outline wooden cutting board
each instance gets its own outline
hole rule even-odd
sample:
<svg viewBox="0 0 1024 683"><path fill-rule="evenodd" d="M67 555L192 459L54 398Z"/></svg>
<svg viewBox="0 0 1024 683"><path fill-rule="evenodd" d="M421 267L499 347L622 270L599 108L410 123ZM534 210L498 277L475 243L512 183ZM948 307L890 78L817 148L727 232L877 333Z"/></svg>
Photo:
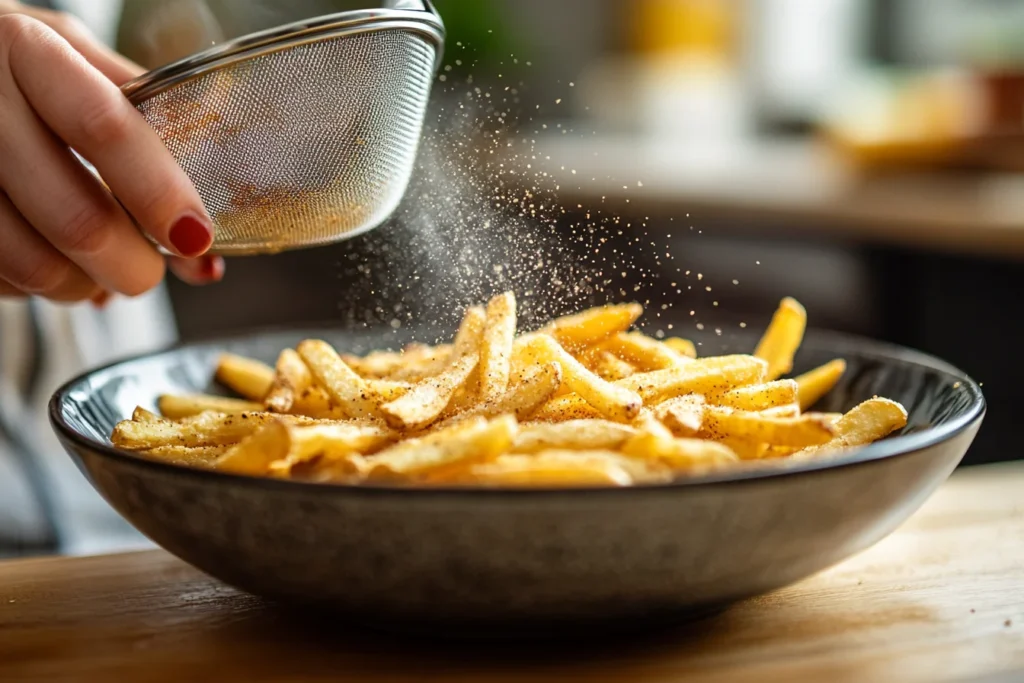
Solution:
<svg viewBox="0 0 1024 683"><path fill-rule="evenodd" d="M962 469L902 528L869 551L800 584L740 605L717 617L647 636L547 646L495 646L416 642L385 635L361 633L357 626L285 613L212 580L161 551L71 559L58 558L0 562L0 681L286 681L401 682L411 681L502 682L575 681L626 682L864 681L869 682L1024 681L1024 462Z"/></svg>

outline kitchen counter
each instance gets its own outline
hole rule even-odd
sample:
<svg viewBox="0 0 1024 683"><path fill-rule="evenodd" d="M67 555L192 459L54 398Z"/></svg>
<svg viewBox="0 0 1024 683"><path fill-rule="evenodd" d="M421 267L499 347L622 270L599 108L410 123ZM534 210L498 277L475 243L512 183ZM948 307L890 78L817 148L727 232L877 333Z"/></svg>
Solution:
<svg viewBox="0 0 1024 683"><path fill-rule="evenodd" d="M599 207L616 212L684 219L688 213L693 223L707 222L708 217L750 226L751 235L764 237L780 230L788 236L861 241L865 243L1024 259L1024 176L1005 172L908 171L862 174L820 143L807 139L742 142L728 148L701 150L623 135L599 134L585 136L544 134L536 138L534 167L550 173L560 186L559 199L563 206Z"/></svg>
<svg viewBox="0 0 1024 683"><path fill-rule="evenodd" d="M426 643L366 633L337 619L290 614L222 585L160 550L94 557L19 560L0 563L0 680L9 681L318 681L499 681L588 680L610 682L873 681L1024 681L1024 488L1024 462L961 469L897 532L864 553L797 585L741 604L718 616L653 634L571 644L483 646L479 644Z"/></svg>

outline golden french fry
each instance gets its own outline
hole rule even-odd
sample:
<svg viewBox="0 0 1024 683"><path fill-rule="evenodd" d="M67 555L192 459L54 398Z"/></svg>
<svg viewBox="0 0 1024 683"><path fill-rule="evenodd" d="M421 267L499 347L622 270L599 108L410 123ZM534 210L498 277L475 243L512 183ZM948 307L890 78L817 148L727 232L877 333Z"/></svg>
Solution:
<svg viewBox="0 0 1024 683"><path fill-rule="evenodd" d="M491 417L503 414L514 414L520 421L533 413L552 396L561 384L562 373L561 368L557 363L548 363L535 368L520 381L510 386L502 396L496 401L480 403L453 416L441 426L447 426L455 422L478 416Z"/></svg>
<svg viewBox="0 0 1024 683"><path fill-rule="evenodd" d="M703 425L705 405L705 398L698 394L692 394L677 397L664 401L653 408L653 414L662 423L677 437L694 437L699 433Z"/></svg>
<svg viewBox="0 0 1024 683"><path fill-rule="evenodd" d="M799 416L801 412L798 404L792 402L791 404L775 406L757 412L765 416L772 417L794 417Z"/></svg>
<svg viewBox="0 0 1024 683"><path fill-rule="evenodd" d="M159 422L164 421L162 417L140 406L137 406L133 412L131 420L138 422Z"/></svg>
<svg viewBox="0 0 1024 683"><path fill-rule="evenodd" d="M690 358L696 358L697 355L695 346L693 342L689 340L676 337L671 337L663 340L663 343L680 355Z"/></svg>
<svg viewBox="0 0 1024 683"><path fill-rule="evenodd" d="M595 347L588 352L586 358L582 359L586 367L603 379L612 382L630 376L636 372L636 368L631 364L608 351Z"/></svg>
<svg viewBox="0 0 1024 683"><path fill-rule="evenodd" d="M397 429L415 430L423 428L438 419L448 405L456 391L465 384L477 367L478 357L474 354L459 359L448 369L438 375L426 379L415 385L401 397L381 406L380 410L388 424Z"/></svg>
<svg viewBox="0 0 1024 683"><path fill-rule="evenodd" d="M599 306L576 314L560 317L544 326L538 331L552 335L561 344L568 348L577 349L598 343L616 333L627 331L643 312L642 306L635 303L626 304Z"/></svg>
<svg viewBox="0 0 1024 683"><path fill-rule="evenodd" d="M241 440L215 461L214 466L217 470L229 473L247 475L262 475L267 473L272 463L287 457L290 445L287 426L279 419L271 419Z"/></svg>
<svg viewBox="0 0 1024 683"><path fill-rule="evenodd" d="M532 455L510 454L501 455L491 462L474 464L454 471L443 477L431 477L427 483L490 486L571 487L602 486L629 486L635 482L629 467L620 454L610 451L585 451L547 450Z"/></svg>
<svg viewBox="0 0 1024 683"><path fill-rule="evenodd" d="M653 462L667 467L674 472L696 474L705 473L737 462L737 456L728 446L714 441L686 438L679 438L645 431L632 438L624 444L622 451L627 456L641 460Z"/></svg>
<svg viewBox="0 0 1024 683"><path fill-rule="evenodd" d="M216 459L227 451L228 446L215 446L189 447L173 445L167 445L139 451L140 454L154 459L185 466L202 467L212 467Z"/></svg>
<svg viewBox="0 0 1024 683"><path fill-rule="evenodd" d="M581 397L603 415L610 419L622 422L626 422L636 417L642 405L641 398L634 392L626 388L607 382L588 370L559 344L553 337L546 335L538 335L528 344L524 353L536 362L557 362L562 368L563 382L569 389Z"/></svg>
<svg viewBox="0 0 1024 683"><path fill-rule="evenodd" d="M768 328L757 345L754 355L769 362L766 380L774 380L792 369L793 358L802 341L806 325L806 312L803 306L790 296L782 300L771 321Z"/></svg>
<svg viewBox="0 0 1024 683"><path fill-rule="evenodd" d="M833 388L845 372L847 363L841 359L836 359L799 376L794 380L798 386L799 403L801 410L808 410Z"/></svg>
<svg viewBox="0 0 1024 683"><path fill-rule="evenodd" d="M669 428L657 418L651 408L645 407L641 411L640 415L633 422L633 426L636 430L638 434L648 434L667 439L673 438L673 435Z"/></svg>
<svg viewBox="0 0 1024 683"><path fill-rule="evenodd" d="M636 430L631 427L607 420L588 419L584 420L574 420L558 423L544 423L521 425L512 448L514 453L535 453L551 449L564 450L614 450L635 434Z"/></svg>
<svg viewBox="0 0 1024 683"><path fill-rule="evenodd" d="M632 364L640 371L651 371L675 367L693 360L678 353L668 346L639 332L620 332L614 334L605 341L601 343L600 348L608 351Z"/></svg>
<svg viewBox="0 0 1024 683"><path fill-rule="evenodd" d="M164 394L158 398L158 407L162 416L169 419L176 419L193 416L206 412L215 412L229 414L236 414L262 411L265 407L260 403L239 399L200 394L175 395Z"/></svg>
<svg viewBox="0 0 1024 683"><path fill-rule="evenodd" d="M718 440L718 442L730 448L737 456L740 460L747 461L753 461L768 457L772 448L791 448L789 447L775 446L741 437L727 436Z"/></svg>
<svg viewBox="0 0 1024 683"><path fill-rule="evenodd" d="M485 401L494 400L501 396L508 387L511 371L512 353L516 327L516 302L514 296L510 291L491 299L487 306L485 327L482 334L480 345L480 398Z"/></svg>
<svg viewBox="0 0 1024 683"><path fill-rule="evenodd" d="M744 355L700 358L679 366L668 369L636 374L615 382L615 385L629 389L639 394L646 403L655 403L665 399L685 394L708 394L763 381L767 365L762 359Z"/></svg>
<svg viewBox="0 0 1024 683"><path fill-rule="evenodd" d="M715 404L750 411L759 411L785 405L794 404L797 399L797 384L795 380L785 379L740 387L708 396L708 402Z"/></svg>
<svg viewBox="0 0 1024 683"><path fill-rule="evenodd" d="M803 447L826 443L837 433L831 422L813 414L806 414L795 417L779 417L767 416L761 412L743 411L721 406L707 405L705 409L702 433L711 439L720 439L731 436L772 445Z"/></svg>
<svg viewBox="0 0 1024 683"><path fill-rule="evenodd" d="M833 439L820 445L799 451L795 456L805 457L842 451L871 443L885 437L906 425L908 416L905 408L897 402L877 397L863 402L852 409L834 423L836 435ZM830 419L825 414L824 419Z"/></svg>
<svg viewBox="0 0 1024 683"><path fill-rule="evenodd" d="M424 372L428 370L436 363L445 363L450 359L452 347L449 343L432 346L421 344L410 344L400 351L373 351L362 357L342 353L341 358L354 372L367 379L391 379L397 381L415 381L427 376Z"/></svg>
<svg viewBox="0 0 1024 683"><path fill-rule="evenodd" d="M320 340L304 340L297 346L297 352L319 384L327 391L333 401L348 417L359 418L373 417L379 415L377 403L379 399L373 393L366 381L349 368L329 344Z"/></svg>
<svg viewBox="0 0 1024 683"><path fill-rule="evenodd" d="M533 422L558 422L577 419L592 419L601 418L601 414L581 397L577 394L572 393L566 395L553 398L547 401L535 412L528 418Z"/></svg>
<svg viewBox="0 0 1024 683"><path fill-rule="evenodd" d="M271 387L264 401L268 410L275 412L286 413L290 411L298 396L304 391L310 388L313 383L313 377L305 363L294 349L284 349L280 353L276 362L274 375Z"/></svg>
<svg viewBox="0 0 1024 683"><path fill-rule="evenodd" d="M217 380L243 397L253 401L262 401L270 389L273 380L274 372L273 368L262 362L234 354L224 353L219 358L215 374Z"/></svg>
<svg viewBox="0 0 1024 683"><path fill-rule="evenodd" d="M481 417L469 419L424 437L406 440L381 451L366 460L366 477L370 480L400 480L419 477L436 470L470 462L488 461L507 451L512 445L518 425L514 417L507 415L489 421Z"/></svg>

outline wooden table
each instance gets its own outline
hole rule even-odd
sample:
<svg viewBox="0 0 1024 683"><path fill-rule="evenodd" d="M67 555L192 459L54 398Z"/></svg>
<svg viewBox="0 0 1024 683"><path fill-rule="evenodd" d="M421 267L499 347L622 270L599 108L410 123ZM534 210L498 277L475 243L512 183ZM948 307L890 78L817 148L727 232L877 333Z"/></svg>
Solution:
<svg viewBox="0 0 1024 683"><path fill-rule="evenodd" d="M1024 670L1024 462L960 470L913 519L882 543L841 565L790 588L737 606L721 616L651 636L558 646L490 646L410 642L283 613L208 578L161 551L72 559L36 559L0 563L0 681L366 681L583 681L624 682L863 681L1022 681Z"/></svg>

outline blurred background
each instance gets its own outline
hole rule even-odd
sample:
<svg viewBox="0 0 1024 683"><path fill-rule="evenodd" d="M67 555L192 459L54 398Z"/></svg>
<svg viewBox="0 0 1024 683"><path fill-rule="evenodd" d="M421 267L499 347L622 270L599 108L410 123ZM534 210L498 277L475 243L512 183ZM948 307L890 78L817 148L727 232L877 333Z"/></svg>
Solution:
<svg viewBox="0 0 1024 683"><path fill-rule="evenodd" d="M225 282L198 290L170 281L164 294L177 337L185 341L281 325L334 323L399 326L417 316L456 317L463 301L487 293L463 286L469 280L541 290L576 291L566 303L640 297L682 319L673 333L700 339L763 328L781 297L791 294L807 306L811 324L912 346L946 359L982 381L990 412L965 465L1021 457L1012 417L1024 376L1019 294L1024 268L1024 0L435 0L450 32L418 168L403 210L377 232L328 248L230 261ZM315 15L369 5L325 0L127 0L108 3L70 0L56 4L83 17L103 39L147 67L159 66L219 40ZM426 263L418 254L438 250L432 239L444 241L450 264ZM602 287L572 287L602 269L615 272ZM624 262L594 264L594 242ZM528 282L507 274L539 257ZM462 277L443 281L448 269L462 269Z"/></svg>

